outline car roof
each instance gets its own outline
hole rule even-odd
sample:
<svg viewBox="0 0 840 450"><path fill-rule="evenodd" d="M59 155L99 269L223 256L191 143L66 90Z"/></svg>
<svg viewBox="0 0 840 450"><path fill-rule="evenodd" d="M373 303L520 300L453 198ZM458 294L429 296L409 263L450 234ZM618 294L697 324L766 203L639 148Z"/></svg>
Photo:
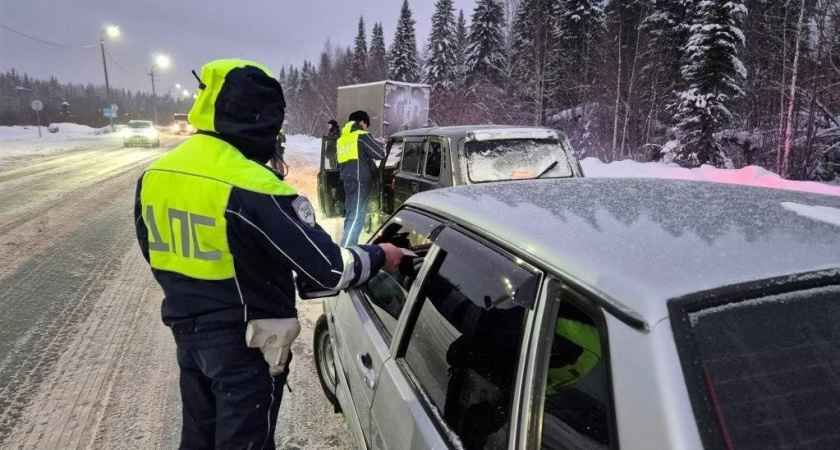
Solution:
<svg viewBox="0 0 840 450"><path fill-rule="evenodd" d="M429 191L412 196L405 204L446 217L519 252L525 257L603 297L607 302L636 319L651 324L668 316L666 300L724 286L815 271L840 269L840 197L748 186L696 181L652 179L589 179L582 178L519 181L482 184Z"/></svg>
<svg viewBox="0 0 840 450"><path fill-rule="evenodd" d="M556 133L565 139L565 134L557 130L549 128L543 127L513 126L509 125L464 125L461 126L432 127L401 131L393 134L391 137L407 137L430 136L440 136L449 138L457 141L467 136L468 133L479 131L484 131L523 130L527 129L538 130L548 130Z"/></svg>

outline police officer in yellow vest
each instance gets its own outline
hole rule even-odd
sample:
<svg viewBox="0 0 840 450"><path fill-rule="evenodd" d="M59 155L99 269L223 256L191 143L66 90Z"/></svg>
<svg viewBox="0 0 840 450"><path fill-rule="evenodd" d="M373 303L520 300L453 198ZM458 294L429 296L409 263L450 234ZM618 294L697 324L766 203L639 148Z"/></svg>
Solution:
<svg viewBox="0 0 840 450"><path fill-rule="evenodd" d="M345 125L337 142L337 159L340 169L340 176L345 188L345 222L341 245L345 247L356 245L367 215L368 205L368 194L371 182L371 178L374 167L374 161L383 159L385 155L383 147L367 130L370 125L369 115L363 111L355 111L349 117L349 122Z"/></svg>
<svg viewBox="0 0 840 450"><path fill-rule="evenodd" d="M383 267L395 271L402 253L392 245L338 247L316 223L312 205L265 165L272 154L283 119L285 104L281 86L271 72L260 64L244 60L229 59L210 62L200 71L198 96L188 118L198 133L151 165L138 182L135 212L137 236L143 253L163 291L162 319L171 328L176 342L183 407L182 449L275 449L273 436L290 362L290 346L300 330L295 306L296 282L330 290L342 289L363 283Z"/></svg>

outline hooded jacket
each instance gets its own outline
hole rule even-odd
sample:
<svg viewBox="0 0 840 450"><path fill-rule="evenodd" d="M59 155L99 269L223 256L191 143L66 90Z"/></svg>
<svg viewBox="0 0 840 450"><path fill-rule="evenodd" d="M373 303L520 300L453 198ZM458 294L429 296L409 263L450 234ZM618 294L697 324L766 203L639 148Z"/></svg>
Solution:
<svg viewBox="0 0 840 450"><path fill-rule="evenodd" d="M204 329L216 330L240 326L253 319L295 317L296 282L321 290L339 290L362 283L378 272L384 263L384 252L377 246L340 248L316 222L312 205L264 165L274 151L274 144L282 122L284 105L282 89L269 70L258 64L242 60L217 60L204 66L201 73L201 88L188 118L199 132L152 164L138 181L135 208L136 231L141 250L165 294L162 307L163 322L175 329L185 322L190 330ZM231 339L242 339L244 335L233 333Z"/></svg>
<svg viewBox="0 0 840 450"><path fill-rule="evenodd" d="M374 169L374 161L380 160L385 157L385 152L382 146L374 139L372 135L362 129L361 126L354 122L348 122L341 131L341 136L339 139L339 146L342 139L356 139L355 152L348 161L340 163L340 177L342 181L349 182L354 182L369 183Z"/></svg>

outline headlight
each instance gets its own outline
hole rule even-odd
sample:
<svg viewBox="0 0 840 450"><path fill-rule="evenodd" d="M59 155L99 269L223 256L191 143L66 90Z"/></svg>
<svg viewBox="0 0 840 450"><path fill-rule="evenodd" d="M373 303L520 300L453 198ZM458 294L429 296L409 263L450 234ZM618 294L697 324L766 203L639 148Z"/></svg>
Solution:
<svg viewBox="0 0 840 450"><path fill-rule="evenodd" d="M152 139L156 138L158 134L156 130L151 129L144 132L145 137Z"/></svg>
<svg viewBox="0 0 840 450"><path fill-rule="evenodd" d="M131 131L128 129L124 129L119 132L120 137L126 138L130 136L131 135Z"/></svg>
<svg viewBox="0 0 840 450"><path fill-rule="evenodd" d="M191 133L195 131L195 128L191 125L187 125L186 129L188 130L186 131Z"/></svg>
<svg viewBox="0 0 840 450"><path fill-rule="evenodd" d="M177 133L179 130L179 125L177 124L173 124L170 128L171 131Z"/></svg>

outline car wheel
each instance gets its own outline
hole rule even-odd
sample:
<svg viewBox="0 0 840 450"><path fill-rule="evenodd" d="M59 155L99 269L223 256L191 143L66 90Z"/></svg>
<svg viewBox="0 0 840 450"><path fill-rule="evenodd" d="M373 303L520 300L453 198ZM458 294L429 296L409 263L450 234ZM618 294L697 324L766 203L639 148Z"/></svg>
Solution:
<svg viewBox="0 0 840 450"><path fill-rule="evenodd" d="M158 140L154 142L153 147L156 148L160 147L160 140Z"/></svg>
<svg viewBox="0 0 840 450"><path fill-rule="evenodd" d="M123 142L123 147L128 148L129 146L130 145L126 142Z"/></svg>
<svg viewBox="0 0 840 450"><path fill-rule="evenodd" d="M342 411L336 397L337 371L334 360L335 355L326 316L322 314L316 323L314 335L314 356L319 380L323 390L327 398L333 405L337 413Z"/></svg>

